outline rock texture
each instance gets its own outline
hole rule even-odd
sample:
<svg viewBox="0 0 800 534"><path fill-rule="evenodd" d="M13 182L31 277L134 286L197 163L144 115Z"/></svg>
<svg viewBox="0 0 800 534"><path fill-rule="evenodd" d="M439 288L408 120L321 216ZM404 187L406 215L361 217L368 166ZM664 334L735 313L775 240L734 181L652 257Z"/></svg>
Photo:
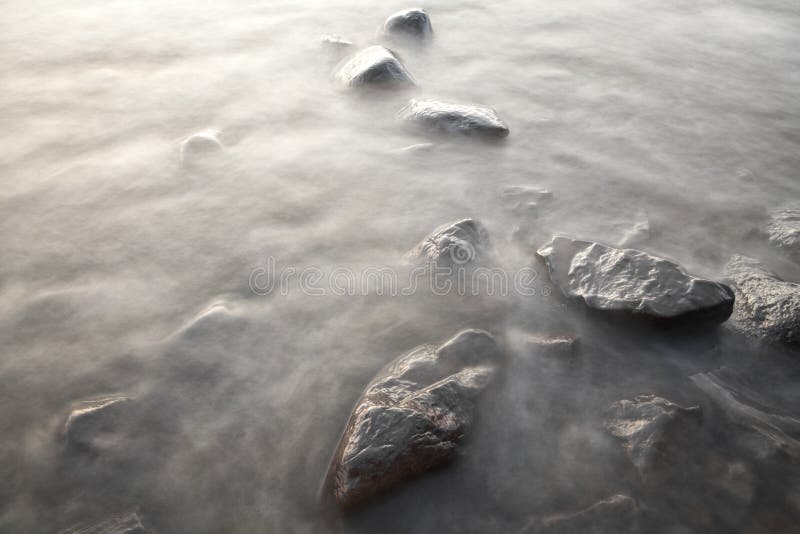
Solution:
<svg viewBox="0 0 800 534"><path fill-rule="evenodd" d="M614 534L636 532L638 527L639 508L633 498L623 495L614 495L576 513L551 515L543 518L533 518L520 534Z"/></svg>
<svg viewBox="0 0 800 534"><path fill-rule="evenodd" d="M493 109L477 105L467 105L447 103L433 100L422 100L412 99L406 106L399 111L398 116L403 120L429 128L450 133L474 134L491 137L506 137L509 133L509 128L499 117Z"/></svg>
<svg viewBox="0 0 800 534"><path fill-rule="evenodd" d="M332 460L323 489L325 495L331 495L339 506L346 508L359 504L404 481L452 459L472 424L474 400L485 388L496 371L501 354L495 339L488 333L477 330L464 330L440 346L422 346L399 358L383 369L369 385L356 404Z"/></svg>
<svg viewBox="0 0 800 534"><path fill-rule="evenodd" d="M687 450L686 444L692 432L702 421L702 412L699 406L685 408L663 398L651 395L617 401L610 407L605 427L609 433L621 441L629 458L643 480L652 481L661 470L675 463L676 458Z"/></svg>
<svg viewBox="0 0 800 534"><path fill-rule="evenodd" d="M112 518L90 526L76 526L63 531L62 534L148 534L150 531L146 529L137 513L133 512L118 517Z"/></svg>
<svg viewBox="0 0 800 534"><path fill-rule="evenodd" d="M423 9L417 8L412 8L397 12L387 18L384 24L383 29L385 33L393 35L408 36L425 39L432 37L433 32L429 16Z"/></svg>
<svg viewBox="0 0 800 534"><path fill-rule="evenodd" d="M438 228L404 256L404 262L408 264L435 264L440 267L456 267L460 265L474 264L478 263L489 255L491 248L489 233L480 221L473 219L464 219L454 223L448 224Z"/></svg>
<svg viewBox="0 0 800 534"><path fill-rule="evenodd" d="M771 212L771 220L766 229L770 242L776 247L784 251L791 256L800 261L800 206L791 206Z"/></svg>
<svg viewBox="0 0 800 534"><path fill-rule="evenodd" d="M733 313L732 322L736 328L752 337L772 342L783 343L794 346L800 346L800 285L787 282L770 272L767 267L754 259L737 255L732 258L727 267L727 274L731 278L736 295L736 302Z"/></svg>
<svg viewBox="0 0 800 534"><path fill-rule="evenodd" d="M109 449L114 446L118 438L117 433L119 421L130 409L131 398L119 396L81 402L71 411L64 425L64 434L67 445L73 449L97 452Z"/></svg>
<svg viewBox="0 0 800 534"><path fill-rule="evenodd" d="M731 314L734 303L734 291L723 284L691 276L675 263L634 249L617 249L595 242L574 240L566 237L557 236L537 251L547 264L552 282L568 297L582 300L588 307L599 310L631 313L662 321L670 321L691 319L724 322Z"/></svg>
<svg viewBox="0 0 800 534"><path fill-rule="evenodd" d="M360 51L343 65L336 76L342 84L352 87L362 86L391 87L414 86L415 82L410 73L393 52L381 46L371 46Z"/></svg>

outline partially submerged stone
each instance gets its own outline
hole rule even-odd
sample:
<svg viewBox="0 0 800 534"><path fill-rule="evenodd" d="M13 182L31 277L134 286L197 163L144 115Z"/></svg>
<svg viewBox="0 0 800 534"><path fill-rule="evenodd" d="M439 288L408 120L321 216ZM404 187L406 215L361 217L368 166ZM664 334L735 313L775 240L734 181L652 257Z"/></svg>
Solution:
<svg viewBox="0 0 800 534"><path fill-rule="evenodd" d="M689 435L702 421L702 412L699 406L684 408L666 399L652 395L647 395L618 401L612 404L609 410L605 426L608 432L622 442L628 457L643 480L650 480L662 470L674 463L676 458L688 449Z"/></svg>
<svg viewBox="0 0 800 534"><path fill-rule="evenodd" d="M455 104L432 100L421 100L413 99L397 113L402 120L425 127L449 133L474 134L490 137L506 137L509 133L509 128L499 117L493 109L484 106L469 104Z"/></svg>
<svg viewBox="0 0 800 534"><path fill-rule="evenodd" d="M800 285L785 281L770 271L766 266L754 259L739 255L734 255L727 266L727 274L731 279L736 295L736 299L732 319L734 326L749 336L772 343L782 343L794 346L800 346Z"/></svg>
<svg viewBox="0 0 800 534"><path fill-rule="evenodd" d="M346 62L338 71L337 77L342 84L352 87L365 86L384 87L415 86L414 78L393 52L381 46L371 46L360 51Z"/></svg>
<svg viewBox="0 0 800 534"><path fill-rule="evenodd" d="M429 16L422 8L412 8L399 11L388 17L384 24L383 29L385 33L393 35L406 36L425 39L432 37L433 32Z"/></svg>
<svg viewBox="0 0 800 534"><path fill-rule="evenodd" d="M320 37L320 43L325 46L329 47L333 49L348 49L355 45L352 41L346 39L339 35L331 34L325 34Z"/></svg>
<svg viewBox="0 0 800 534"><path fill-rule="evenodd" d="M771 219L766 229L771 244L785 252L796 259L800 260L800 206L791 206L776 210L771 213Z"/></svg>
<svg viewBox="0 0 800 534"><path fill-rule="evenodd" d="M716 323L723 322L731 315L734 303L734 294L732 289L723 284L691 276L675 263L634 249L618 249L595 242L575 240L566 237L557 236L536 252L545 260L552 281L565 296L582 301L590 308L610 312L624 312L643 316L662 321L669 321L693 319Z"/></svg>
<svg viewBox="0 0 800 534"><path fill-rule="evenodd" d="M68 416L64 426L64 434L67 445L73 449L97 452L109 449L115 445L119 438L118 432L121 420L130 409L131 398L123 396L117 396L80 402L77 404Z"/></svg>
<svg viewBox="0 0 800 534"><path fill-rule="evenodd" d="M439 227L404 256L404 263L416 265L433 264L440 267L454 267L478 263L489 255L491 246L488 232L480 221L473 219L465 219Z"/></svg>
<svg viewBox="0 0 800 534"><path fill-rule="evenodd" d="M578 339L568 336L552 336L537 334L526 334L524 337L524 348L527 352L549 356L566 357L574 355L577 349Z"/></svg>
<svg viewBox="0 0 800 534"><path fill-rule="evenodd" d="M146 529L137 513L132 512L120 516L105 520L99 523L91 525L77 526L65 530L60 534L148 534L150 531Z"/></svg>
<svg viewBox="0 0 800 534"><path fill-rule="evenodd" d="M587 508L573 513L552 515L541 518L533 518L520 534L587 534L591 533L616 534L626 532L637 532L639 509L636 503L631 497L617 494L602 500Z"/></svg>
<svg viewBox="0 0 800 534"><path fill-rule="evenodd" d="M180 145L180 155L182 163L188 163L193 158L221 151L222 149L222 144L219 138L220 130L212 129L207 129L191 135L183 140Z"/></svg>
<svg viewBox="0 0 800 534"><path fill-rule="evenodd" d="M424 345L399 358L384 368L367 387L353 410L330 465L323 489L324 494L332 497L339 506L346 508L359 504L395 486L401 482L419 475L452 459L472 426L474 401L486 387L495 373L501 356L497 342L490 334L479 330L464 330L440 346Z"/></svg>

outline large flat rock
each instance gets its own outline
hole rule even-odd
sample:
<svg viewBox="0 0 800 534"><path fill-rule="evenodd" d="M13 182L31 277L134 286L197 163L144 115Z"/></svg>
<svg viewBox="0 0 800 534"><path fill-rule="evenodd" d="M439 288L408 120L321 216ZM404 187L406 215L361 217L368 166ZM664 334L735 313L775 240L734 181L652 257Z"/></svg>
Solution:
<svg viewBox="0 0 800 534"><path fill-rule="evenodd" d="M358 52L339 69L337 77L342 84L351 87L367 86L380 87L395 87L414 86L415 82L413 77L393 51L381 46L371 46Z"/></svg>
<svg viewBox="0 0 800 534"><path fill-rule="evenodd" d="M397 113L402 120L431 129L449 133L472 134L490 137L506 137L509 133L509 128L500 118L494 110L488 107L474 104L458 104L432 100L423 100L413 99Z"/></svg>

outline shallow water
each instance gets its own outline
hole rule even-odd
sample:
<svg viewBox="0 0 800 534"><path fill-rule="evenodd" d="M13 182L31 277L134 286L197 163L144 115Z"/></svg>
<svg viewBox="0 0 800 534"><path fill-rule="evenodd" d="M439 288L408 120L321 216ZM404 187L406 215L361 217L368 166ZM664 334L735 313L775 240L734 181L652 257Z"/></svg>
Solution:
<svg viewBox="0 0 800 534"><path fill-rule="evenodd" d="M49 532L136 509L157 532L509 532L522 527L529 516L575 510L618 492L651 502L653 526L669 532L783 531L785 518L800 518L800 472L789 464L777 489L769 490L775 473L757 471L745 501L714 500L692 478L685 485L706 510L639 493L618 447L602 430L603 407L626 396L653 392L685 405L708 401L686 377L724 365L745 369L791 414L800 412L796 353L750 348L727 330L686 334L607 324L547 293L545 276L538 277L534 297L436 297L421 289L414 296L305 294L297 287L260 296L250 289L251 274L273 258L278 269L397 267L400 257L436 226L465 217L480 218L491 232L497 263L510 272L532 265L534 248L559 231L616 244L646 216L650 235L638 235L636 247L676 260L692 272L718 279L731 253L752 254L792 281L800 280L800 269L758 234L770 210L800 198L800 8L795 0L676 1L478 2L427 2L436 38L426 46L391 42L420 85L412 91L351 92L339 89L331 76L343 55L320 45L320 34L337 33L361 46L384 42L376 28L403 3L292 2L5 2L0 22L1 81L0 300L0 532ZM489 329L514 347L519 332L568 333L581 337L580 362L565 370L517 355L501 383L489 394L465 452L453 465L407 485L352 517L339 518L318 507L316 492L342 428L360 391L386 362L420 344L443 341L464 326ZM399 126L394 114L414 95L493 106L512 131L498 143L422 134ZM97 459L65 454L60 430L73 402L110 395L134 396L137 407L113 453ZM180 159L180 140L208 127L219 129L224 151ZM535 185L554 192L535 212L515 209L501 191L508 185ZM433 143L420 151L399 151L417 143Z"/></svg>

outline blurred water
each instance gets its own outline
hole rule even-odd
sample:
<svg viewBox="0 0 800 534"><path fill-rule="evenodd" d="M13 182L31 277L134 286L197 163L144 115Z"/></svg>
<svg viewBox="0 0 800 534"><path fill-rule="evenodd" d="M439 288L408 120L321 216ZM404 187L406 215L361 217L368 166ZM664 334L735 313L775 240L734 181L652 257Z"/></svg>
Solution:
<svg viewBox="0 0 800 534"><path fill-rule="evenodd" d="M0 532L52 532L136 508L160 532L504 532L518 529L528 516L584 507L615 492L634 491L614 444L601 432L601 408L626 394L657 393L687 404L704 398L685 377L724 364L775 364L768 386L778 391L799 375L790 353L765 354L741 346L726 330L687 339L598 324L553 296L508 299L358 296L254 295L247 286L250 272L273 256L282 267L394 266L402 254L438 225L464 217L480 218L492 235L499 263L511 269L530 264L533 249L556 231L616 243L646 215L651 232L636 246L676 260L694 272L716 278L732 252L754 255L791 280L800 280L800 268L766 245L758 232L769 210L800 198L800 7L795 0L539 1L473 2L428 1L436 38L426 46L391 43L421 86L410 92L351 93L337 87L331 75L342 56L320 45L320 34L337 33L362 46L385 42L376 31L384 18L407 4L358 2L4 2L0 24L0 177L0 436ZM336 519L318 508L315 494L332 450L358 393L384 363L419 344L440 341L466 326L485 328L508 340L521 330L579 334L584 362L578 370L517 369L490 398L468 452L454 466L408 485L354 518ZM139 400L126 439L113 459L65 457L59 431L72 402L111 394L127 394ZM428 136L399 127L394 114L412 95L478 103L494 107L512 131L502 144ZM225 151L180 164L179 141L205 128L218 128ZM507 185L534 185L554 191L535 216L512 208L500 193ZM732 524L765 528L759 514L766 496L739 507ZM686 508L676 507L674 533L698 524ZM434 145L408 154L397 150L420 142ZM522 226L523 244L511 239L513 227ZM216 302L225 306L202 316Z"/></svg>

